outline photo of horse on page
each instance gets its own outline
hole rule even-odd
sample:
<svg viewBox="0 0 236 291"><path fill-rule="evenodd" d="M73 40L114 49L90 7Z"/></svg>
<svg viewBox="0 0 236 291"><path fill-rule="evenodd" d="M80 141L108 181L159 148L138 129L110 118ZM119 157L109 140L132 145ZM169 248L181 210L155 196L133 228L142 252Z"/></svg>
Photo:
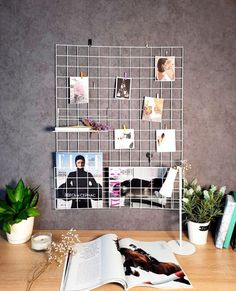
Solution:
<svg viewBox="0 0 236 291"><path fill-rule="evenodd" d="M178 282L185 285L191 285L185 274L181 268L176 262L168 261L161 261L156 258L142 248L133 243L129 243L128 247L119 245L119 240L115 241L118 250L123 257L123 265L125 269L125 275L133 277L133 278L138 277L142 277L142 273L153 273L151 280L145 281L143 283L152 285L165 283L173 281ZM165 276L157 277L155 279L155 274L159 275L163 275ZM160 242L160 246L163 243L165 248L165 242Z"/></svg>

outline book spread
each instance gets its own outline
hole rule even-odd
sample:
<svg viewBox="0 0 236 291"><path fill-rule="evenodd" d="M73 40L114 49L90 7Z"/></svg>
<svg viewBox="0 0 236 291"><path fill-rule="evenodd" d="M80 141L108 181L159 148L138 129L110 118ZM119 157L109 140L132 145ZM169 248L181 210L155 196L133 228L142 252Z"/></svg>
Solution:
<svg viewBox="0 0 236 291"><path fill-rule="evenodd" d="M129 238L120 239L114 234L106 234L92 241L84 243L79 243L74 246L75 254L68 256L65 262L60 291L73 291L90 290L109 283L117 283L123 286L125 290L139 286L146 286L158 288L191 288L192 286L189 280L180 266L169 246L165 241L147 242L134 240Z"/></svg>

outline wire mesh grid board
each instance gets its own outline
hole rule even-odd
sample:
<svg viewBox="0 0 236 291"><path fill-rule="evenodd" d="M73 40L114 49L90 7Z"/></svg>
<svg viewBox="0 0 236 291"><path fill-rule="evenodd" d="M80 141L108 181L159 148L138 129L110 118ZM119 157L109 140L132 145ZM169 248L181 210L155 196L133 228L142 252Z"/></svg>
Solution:
<svg viewBox="0 0 236 291"><path fill-rule="evenodd" d="M56 163L54 171L56 208L119 208L125 206L147 208L159 208L174 209L178 208L179 194L179 178L177 174L171 195L162 196L159 191L167 177L170 169L181 163L183 159L183 47L151 47L147 45L143 47L76 45L57 44L56 49Z"/></svg>

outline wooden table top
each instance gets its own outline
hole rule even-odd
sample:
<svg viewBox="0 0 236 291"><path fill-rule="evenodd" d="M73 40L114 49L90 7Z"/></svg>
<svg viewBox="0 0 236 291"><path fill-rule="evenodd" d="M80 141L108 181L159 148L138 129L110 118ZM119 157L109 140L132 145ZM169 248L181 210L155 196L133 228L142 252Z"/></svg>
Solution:
<svg viewBox="0 0 236 291"><path fill-rule="evenodd" d="M222 291L226 290L231 291L236 291L236 253L231 249L219 249L215 248L211 235L209 235L207 244L203 246L196 246L197 251L192 255L186 256L180 255L176 255L177 260L187 275L193 286L195 291ZM4 234L1 234L0 241L0 290L5 291L26 291L27 281L32 275L34 268L39 264L45 260L45 253L31 250L30 245L30 241L24 244L16 245L9 244L6 239ZM172 231L136 231L102 230L78 230L81 242L86 242L106 233L116 233L120 238L129 237L137 240L150 241L178 239L178 232ZM59 291L63 267L58 268L55 264L51 264L47 269L33 284L31 291ZM112 290L123 290L123 288L114 284L109 284L93 290L103 290L107 291ZM62 233L66 233L66 230L52 230L53 240L57 241L60 237ZM143 288L138 287L131 290L155 290L151 287ZM187 240L184 234L182 240ZM172 289L164 289L167 290L174 290ZM45 232L48 230L41 230Z"/></svg>

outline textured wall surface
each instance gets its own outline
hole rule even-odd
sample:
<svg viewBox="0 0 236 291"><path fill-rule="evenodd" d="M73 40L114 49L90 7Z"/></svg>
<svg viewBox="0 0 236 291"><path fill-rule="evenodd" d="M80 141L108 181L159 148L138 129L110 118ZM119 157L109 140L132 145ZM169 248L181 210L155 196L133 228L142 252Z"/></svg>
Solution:
<svg viewBox="0 0 236 291"><path fill-rule="evenodd" d="M17 180L21 177L29 183L40 186L41 194L40 207L42 214L36 221L36 227L43 228L112 229L178 229L178 212L131 209L113 210L84 210L54 211L52 200L52 154L55 150L55 136L46 128L55 126L55 92L54 51L56 43L87 44L88 38L92 38L95 45L132 45L142 46L147 42L152 46L185 46L184 91L184 157L192 162L192 170L189 176L196 176L202 184L226 185L228 190L236 190L236 148L234 143L236 138L236 84L235 79L236 55L236 28L235 24L236 0L201 0L197 1L185 0L63 0L0 0L0 82L1 86L0 97L1 102L0 115L1 144L0 149L1 170L0 175L0 188Z"/></svg>

